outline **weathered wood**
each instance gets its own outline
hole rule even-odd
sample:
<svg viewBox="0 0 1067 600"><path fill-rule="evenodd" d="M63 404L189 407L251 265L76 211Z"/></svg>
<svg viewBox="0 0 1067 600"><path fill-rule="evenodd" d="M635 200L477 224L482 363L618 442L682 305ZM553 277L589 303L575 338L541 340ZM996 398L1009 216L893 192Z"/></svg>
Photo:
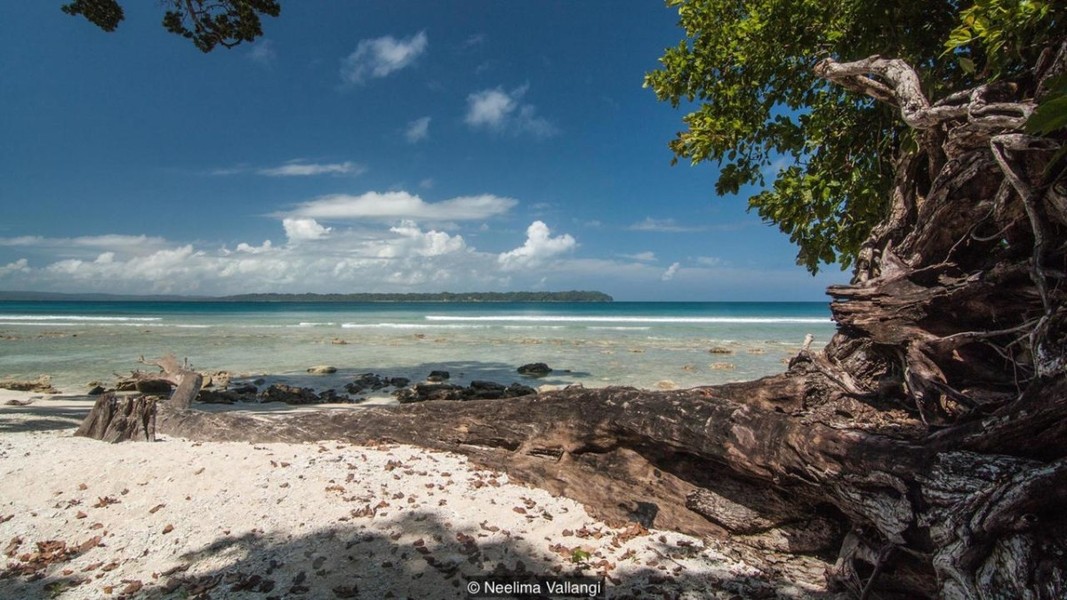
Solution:
<svg viewBox="0 0 1067 600"><path fill-rule="evenodd" d="M145 396L119 398L112 394L104 394L96 400L94 406L74 435L115 443L125 441L143 441L154 442L156 430L156 398Z"/></svg>

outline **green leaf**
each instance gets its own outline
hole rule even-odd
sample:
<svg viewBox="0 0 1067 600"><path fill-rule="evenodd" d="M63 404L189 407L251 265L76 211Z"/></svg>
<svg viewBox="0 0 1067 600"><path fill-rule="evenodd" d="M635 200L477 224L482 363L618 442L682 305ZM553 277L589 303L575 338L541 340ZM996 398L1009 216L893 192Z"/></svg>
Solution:
<svg viewBox="0 0 1067 600"><path fill-rule="evenodd" d="M1033 135L1047 135L1062 128L1067 127L1067 96L1059 96L1042 102L1026 122L1024 129L1026 133Z"/></svg>

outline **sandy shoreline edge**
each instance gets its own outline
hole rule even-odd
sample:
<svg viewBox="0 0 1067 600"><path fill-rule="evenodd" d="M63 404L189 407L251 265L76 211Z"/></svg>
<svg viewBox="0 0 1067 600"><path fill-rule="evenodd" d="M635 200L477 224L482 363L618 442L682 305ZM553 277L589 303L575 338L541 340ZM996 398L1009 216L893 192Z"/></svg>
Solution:
<svg viewBox="0 0 1067 600"><path fill-rule="evenodd" d="M48 396L0 389L0 539L4 552L0 597L117 598L290 598L464 598L466 578L506 571L550 576L574 574L607 576L607 597L796 598L820 596L817 561L809 565L812 577L793 582L748 565L714 541L635 526L614 528L593 518L575 501L511 482L506 475L478 468L459 455L402 445L364 447L339 441L308 444L201 443L167 436L155 444L128 443L113 445L71 436L94 399L84 396ZM8 399L31 400L28 406L7 406Z"/></svg>

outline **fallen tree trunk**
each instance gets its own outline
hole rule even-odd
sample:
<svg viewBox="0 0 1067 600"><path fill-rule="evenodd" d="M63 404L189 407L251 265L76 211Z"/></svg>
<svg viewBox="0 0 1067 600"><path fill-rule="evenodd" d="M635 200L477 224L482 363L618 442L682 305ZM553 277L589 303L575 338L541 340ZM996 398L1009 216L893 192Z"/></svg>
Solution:
<svg viewBox="0 0 1067 600"><path fill-rule="evenodd" d="M1003 445L974 449L975 430L1000 432L1009 421L1012 428L1063 433L1067 418L1067 385L1063 381L965 426L932 434L893 423L866 422L862 427L844 425L845 417L826 422L797 399L835 385L813 365L815 357L801 354L788 374L745 384L671 392L648 392L629 388L573 389L532 398L495 401L439 402L279 416L247 413L206 413L163 406L158 417L161 432L202 440L302 442L339 439L359 443L402 442L466 454L479 464L508 472L512 477L586 503L599 517L618 522L630 521L706 536L729 536L770 552L828 553L844 547L836 576L843 581L867 581L877 565L882 569L873 589L910 595L968 597L965 592L949 594L954 585L973 591L980 582L963 574L987 570L1001 591L1021 593L1048 586L1038 597L1059 598L1065 578L1056 557L1067 550L1067 521L1059 510L1067 492L1067 459L1043 461L1019 454L1063 454L1063 447L1024 450L1008 435ZM1040 580L1014 578L1020 569L1039 575ZM1039 397L1042 410L1031 410ZM962 581L943 580L947 573Z"/></svg>

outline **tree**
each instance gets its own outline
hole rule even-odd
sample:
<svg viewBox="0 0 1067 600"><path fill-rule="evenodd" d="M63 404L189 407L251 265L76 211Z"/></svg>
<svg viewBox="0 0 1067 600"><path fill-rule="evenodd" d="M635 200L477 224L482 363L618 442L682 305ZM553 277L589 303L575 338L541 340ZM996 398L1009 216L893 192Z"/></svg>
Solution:
<svg viewBox="0 0 1067 600"><path fill-rule="evenodd" d="M167 30L192 41L195 46L205 53L211 51L218 45L231 48L243 42L250 42L262 35L261 15L276 17L280 14L280 4L274 0L164 0L167 7L162 23ZM74 0L61 7L62 11L73 16L80 15L105 31L114 31L125 17L123 9L117 0Z"/></svg>
<svg viewBox="0 0 1067 600"><path fill-rule="evenodd" d="M677 8L687 37L661 57L662 69L648 73L644 82L662 100L693 109L683 120L687 127L669 144L677 159L720 162L721 173L715 187L718 194L737 193L744 185L768 185L750 197L749 204L765 220L775 224L799 246L797 261L813 272L823 263L851 266L869 232L887 215L896 159L923 141L894 114L893 102L879 102L828 82L813 71L822 58L850 58L880 55L899 59L918 67L919 84L933 103L953 92L976 85L980 76L990 71L1007 76L1031 67L1048 40L1067 30L1062 3L1040 0L980 0L975 7L960 13L958 0L849 0L834 3L823 0L668 0L668 5ZM959 44L957 51L946 55L944 45L950 37ZM998 29L1002 34L996 43L988 33Z"/></svg>

